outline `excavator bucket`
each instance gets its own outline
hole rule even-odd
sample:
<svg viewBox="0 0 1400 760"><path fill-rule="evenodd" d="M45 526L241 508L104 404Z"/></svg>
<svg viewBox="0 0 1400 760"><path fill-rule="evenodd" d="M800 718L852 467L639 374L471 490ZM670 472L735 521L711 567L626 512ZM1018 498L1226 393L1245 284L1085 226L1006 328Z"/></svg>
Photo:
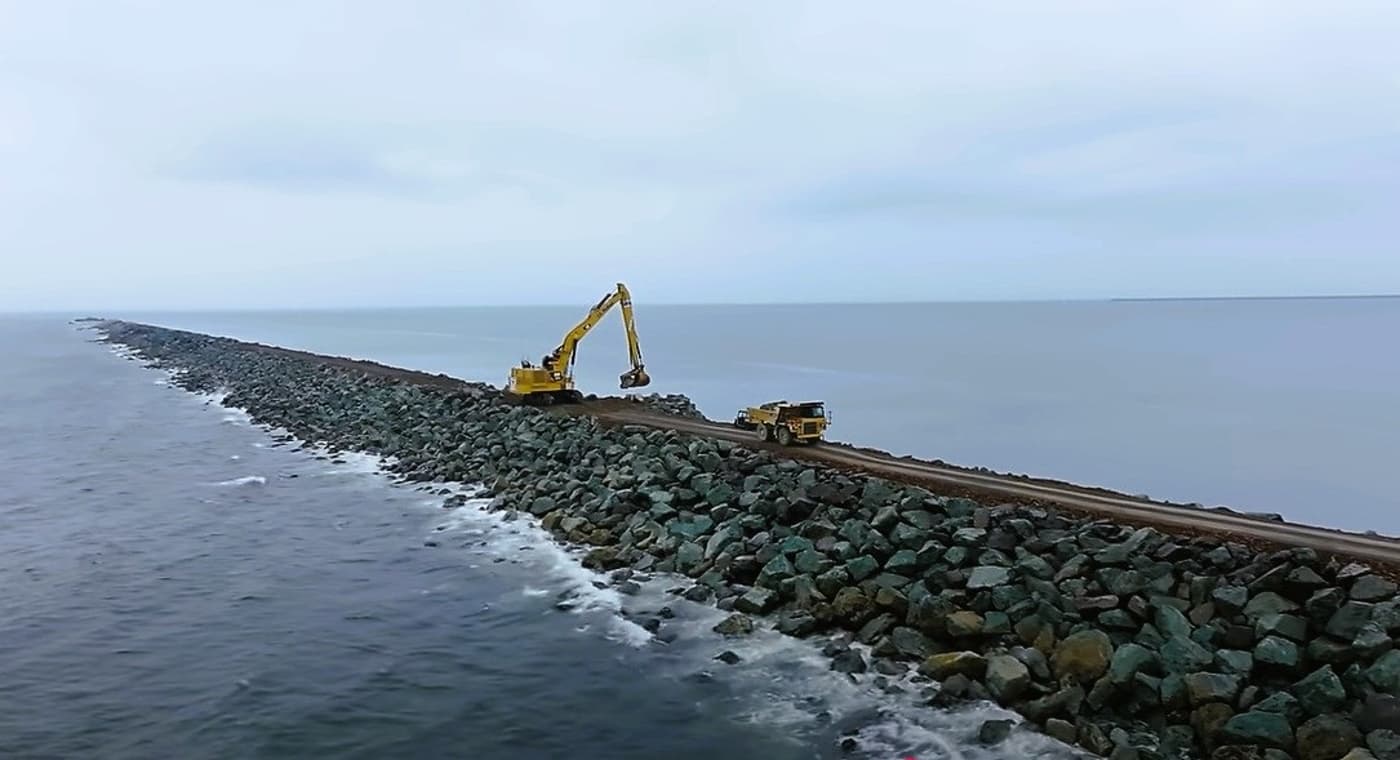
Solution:
<svg viewBox="0 0 1400 760"><path fill-rule="evenodd" d="M650 378L642 367L638 367L620 375L620 387L624 389L647 386L650 382Z"/></svg>

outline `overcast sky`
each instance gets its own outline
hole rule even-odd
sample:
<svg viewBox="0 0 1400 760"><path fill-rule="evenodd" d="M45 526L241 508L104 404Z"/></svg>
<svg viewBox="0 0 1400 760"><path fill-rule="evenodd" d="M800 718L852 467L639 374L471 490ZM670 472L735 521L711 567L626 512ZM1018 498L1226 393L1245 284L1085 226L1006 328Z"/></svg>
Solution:
<svg viewBox="0 0 1400 760"><path fill-rule="evenodd" d="M171 308L590 302L619 278L643 301L956 300L1400 292L1400 3L1390 1L1010 2L473 2L156 2L0 0L0 309Z"/></svg>

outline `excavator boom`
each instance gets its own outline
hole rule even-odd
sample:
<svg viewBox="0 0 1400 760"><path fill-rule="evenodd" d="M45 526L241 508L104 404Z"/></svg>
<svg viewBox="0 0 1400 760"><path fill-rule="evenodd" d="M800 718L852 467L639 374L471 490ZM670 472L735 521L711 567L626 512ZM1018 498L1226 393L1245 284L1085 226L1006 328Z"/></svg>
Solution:
<svg viewBox="0 0 1400 760"><path fill-rule="evenodd" d="M620 387L624 389L646 386L651 381L645 369L635 327L633 310L630 293L623 283L618 283L615 290L602 298L565 336L557 348L542 359L541 366L537 367L523 361L521 366L512 368L508 393L517 397L545 402L560 400L577 400L580 395L574 388L572 372L579 342L599 323L614 306L621 306L631 368L620 375Z"/></svg>

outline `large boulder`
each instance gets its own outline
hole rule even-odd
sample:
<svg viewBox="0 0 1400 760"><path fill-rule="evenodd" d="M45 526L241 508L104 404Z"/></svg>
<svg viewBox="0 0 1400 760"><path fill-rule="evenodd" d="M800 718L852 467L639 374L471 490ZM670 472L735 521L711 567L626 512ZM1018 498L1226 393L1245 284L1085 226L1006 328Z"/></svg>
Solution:
<svg viewBox="0 0 1400 760"><path fill-rule="evenodd" d="M1111 659L1108 672L1110 683L1117 686L1125 686L1132 682L1137 674L1145 670L1154 669L1157 661L1157 656L1145 647L1135 643L1128 643L1117 648Z"/></svg>
<svg viewBox="0 0 1400 760"><path fill-rule="evenodd" d="M1256 745L1283 750L1291 750L1294 744L1294 733L1292 727L1284 716L1276 713L1251 711L1237 715L1229 719L1220 730L1218 741L1227 744Z"/></svg>
<svg viewBox="0 0 1400 760"><path fill-rule="evenodd" d="M1071 678L1081 683L1089 683L1101 677L1107 670L1113 654L1112 642L1107 635L1101 631L1091 629L1072 634L1063 640L1056 648L1051 660L1052 667L1057 679Z"/></svg>
<svg viewBox="0 0 1400 760"><path fill-rule="evenodd" d="M1399 589L1397 584L1387 579L1372 574L1368 574L1355 579L1349 591L1349 595L1352 599L1363 602L1375 602L1382 601L1394 596Z"/></svg>
<svg viewBox="0 0 1400 760"><path fill-rule="evenodd" d="M924 675L940 681L953 675L959 674L972 678L982 678L987 666L987 660L980 654L969 651L958 651L931 655L920 665L919 672Z"/></svg>
<svg viewBox="0 0 1400 760"><path fill-rule="evenodd" d="M832 611L838 619L853 627L861 624L873 614L873 605L870 599L858 587L847 587L840 590L832 601Z"/></svg>
<svg viewBox="0 0 1400 760"><path fill-rule="evenodd" d="M1339 760L1353 749L1363 745L1362 736L1354 724L1345 717L1335 714L1313 717L1297 729L1296 736L1298 755L1303 760Z"/></svg>
<svg viewBox="0 0 1400 760"><path fill-rule="evenodd" d="M1184 681L1190 703L1195 706L1211 702L1233 703L1239 694L1241 687L1241 680L1238 676L1222 675L1213 673L1200 672L1186 675Z"/></svg>
<svg viewBox="0 0 1400 760"><path fill-rule="evenodd" d="M985 679L987 687L994 697L1005 705L1017 700L1025 693L1031 682L1031 677L1028 667L1012 655L995 655L987 658Z"/></svg>
<svg viewBox="0 0 1400 760"><path fill-rule="evenodd" d="M1164 670L1169 673L1184 674L1190 672L1198 672L1210 666L1214 659L1213 655L1194 640L1180 635L1169 638L1162 646L1159 653Z"/></svg>
<svg viewBox="0 0 1400 760"><path fill-rule="evenodd" d="M978 566L973 569L968 577L967 588L971 590L989 589L1004 585L1010 581L1010 570L1004 567L992 566Z"/></svg>
<svg viewBox="0 0 1400 760"><path fill-rule="evenodd" d="M1341 710L1346 704L1347 694L1343 684L1330 665L1324 665L1293 685L1291 692L1303 709L1309 715L1314 716Z"/></svg>
<svg viewBox="0 0 1400 760"><path fill-rule="evenodd" d="M761 614L766 612L778 602L776 592L766 588L756 587L751 589L736 600L733 607L740 612L754 614Z"/></svg>
<svg viewBox="0 0 1400 760"><path fill-rule="evenodd" d="M1400 649L1387 652L1375 661L1365 672L1366 680L1379 692L1396 696L1400 696Z"/></svg>
<svg viewBox="0 0 1400 760"><path fill-rule="evenodd" d="M753 620L746 615L739 613L730 615L712 628L714 632L727 636L737 636L751 634L754 629Z"/></svg>

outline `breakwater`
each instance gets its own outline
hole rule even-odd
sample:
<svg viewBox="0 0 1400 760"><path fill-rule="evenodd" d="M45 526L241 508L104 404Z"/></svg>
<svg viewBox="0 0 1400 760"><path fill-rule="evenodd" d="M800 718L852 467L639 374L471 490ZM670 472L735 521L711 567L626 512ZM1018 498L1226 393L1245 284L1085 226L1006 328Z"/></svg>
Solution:
<svg viewBox="0 0 1400 760"><path fill-rule="evenodd" d="M1285 756L1330 760L1361 750L1392 758L1400 748L1400 653L1393 649L1400 613L1395 584L1363 567L1301 549L1265 553L1213 537L1186 538L1012 504L981 504L895 483L811 466L738 445L645 428L600 426L593 419L509 405L489 386L370 370L345 362L142 325L107 323L108 338L179 374L175 382L191 391L226 391L226 402L305 441L392 457L391 469L408 480L477 482L490 488L494 508L532 514L561 540L589 547L585 562L626 585L638 574L675 573L679 593L733 612L717 629L733 637L767 624L794 636L825 636L833 669L921 692L935 709L984 698L1006 705L1052 736L1108 757ZM683 398L651 400L668 412L695 413ZM1010 725L985 725L984 740L994 743Z"/></svg>

